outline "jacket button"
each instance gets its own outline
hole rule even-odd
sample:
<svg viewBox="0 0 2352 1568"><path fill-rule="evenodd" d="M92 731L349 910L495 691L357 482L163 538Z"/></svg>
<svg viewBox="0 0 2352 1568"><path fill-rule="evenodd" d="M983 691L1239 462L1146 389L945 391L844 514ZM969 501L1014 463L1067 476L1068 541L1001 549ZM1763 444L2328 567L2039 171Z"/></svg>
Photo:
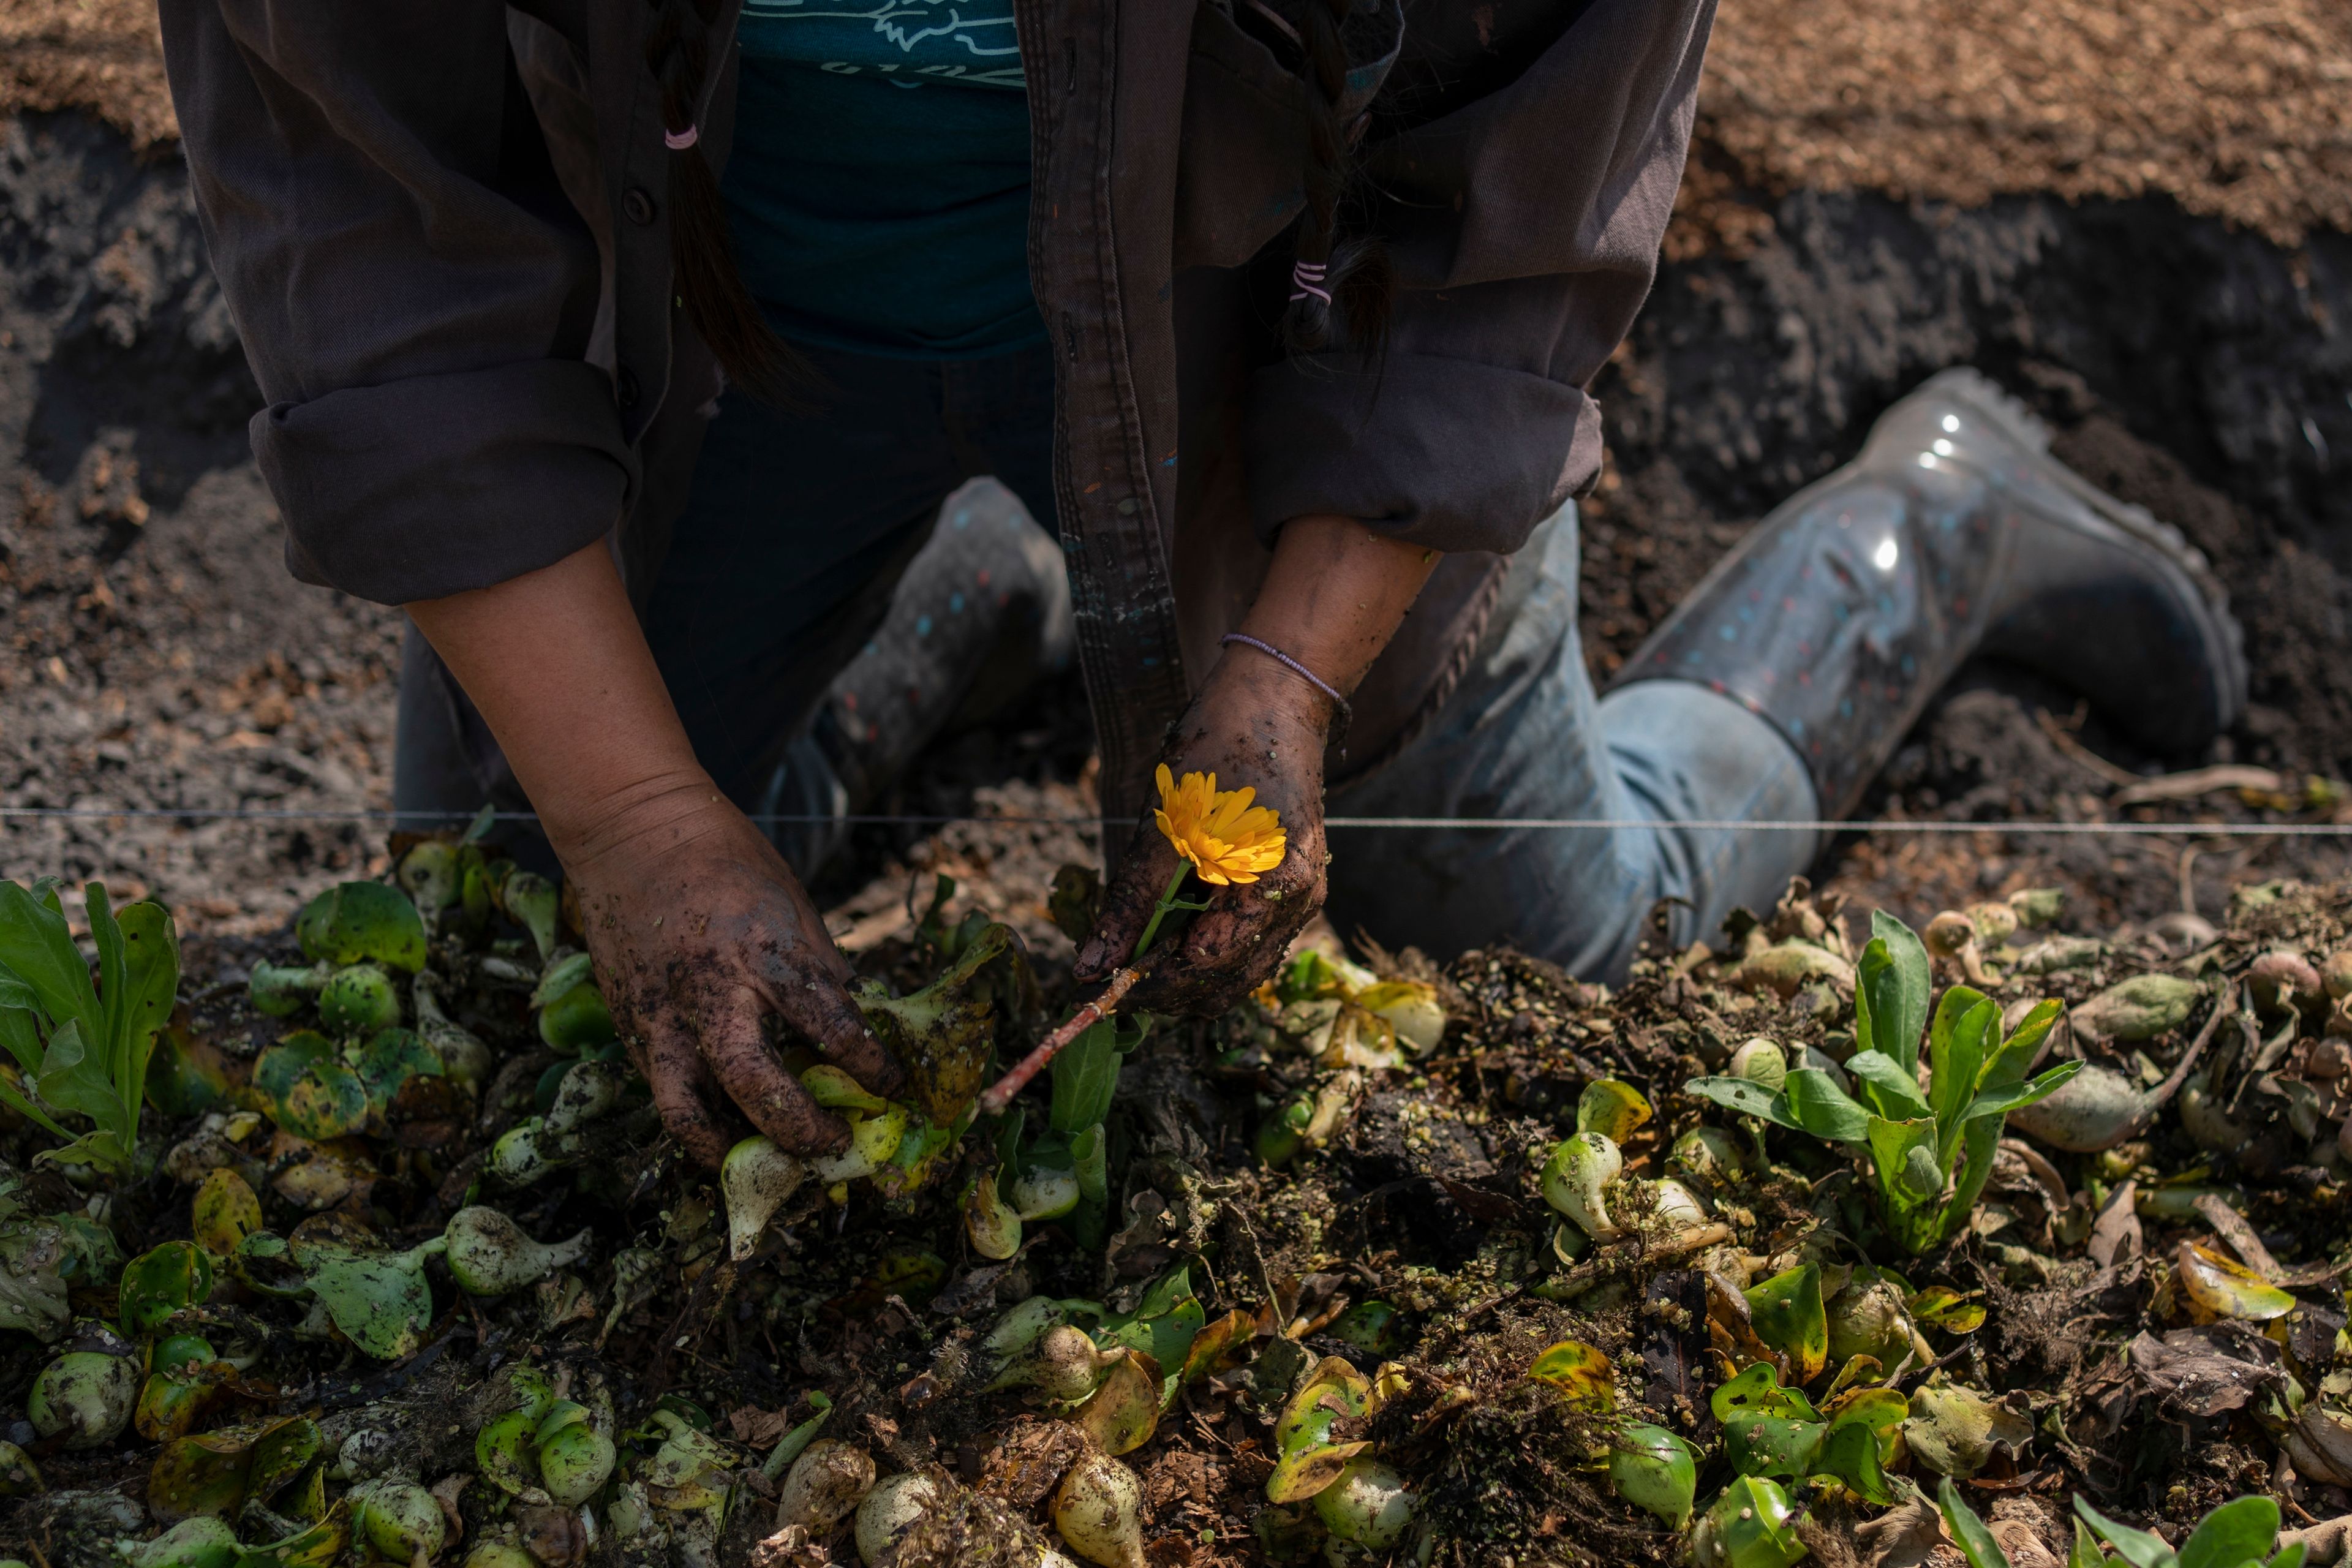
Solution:
<svg viewBox="0 0 2352 1568"><path fill-rule="evenodd" d="M648 225L654 221L656 210L653 199L646 190L640 187L631 187L624 195L623 209L629 221L639 226Z"/></svg>
<svg viewBox="0 0 2352 1568"><path fill-rule="evenodd" d="M639 387L637 380L633 372L626 367L621 367L616 374L616 394L618 405L624 410L635 408L639 401Z"/></svg>

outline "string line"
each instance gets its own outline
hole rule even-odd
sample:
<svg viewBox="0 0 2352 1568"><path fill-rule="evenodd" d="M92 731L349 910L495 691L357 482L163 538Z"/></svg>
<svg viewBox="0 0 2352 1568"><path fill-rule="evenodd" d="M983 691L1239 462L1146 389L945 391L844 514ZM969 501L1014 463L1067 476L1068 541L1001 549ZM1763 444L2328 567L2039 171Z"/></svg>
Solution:
<svg viewBox="0 0 2352 1568"><path fill-rule="evenodd" d="M1496 832L1501 831L1688 831L1825 834L1967 835L1988 832L2086 837L2352 837L2352 823L2189 823L2074 822L2048 820L1960 821L1505 817L1501 818L1329 816L1323 821L1326 829ZM193 821L305 821L423 826L473 822L478 814L466 812L231 808L0 806L0 821L168 819ZM874 815L751 814L749 820L761 825L832 824L935 827L968 824L1055 826L1100 830L1104 819L1085 816ZM495 822L535 823L535 812L491 813Z"/></svg>

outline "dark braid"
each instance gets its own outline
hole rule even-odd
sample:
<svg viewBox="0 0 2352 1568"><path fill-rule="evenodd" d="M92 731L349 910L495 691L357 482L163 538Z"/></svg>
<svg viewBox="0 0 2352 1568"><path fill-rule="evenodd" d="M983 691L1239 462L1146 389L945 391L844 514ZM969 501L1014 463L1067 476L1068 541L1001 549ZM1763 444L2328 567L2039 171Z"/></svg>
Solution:
<svg viewBox="0 0 2352 1568"><path fill-rule="evenodd" d="M719 0L654 0L655 19L645 47L647 65L660 86L663 125L677 138L692 134L697 140L671 152L668 195L675 287L688 317L734 384L766 401L789 404L794 392L816 385L817 376L803 357L773 331L744 281L735 261L719 185L698 138L709 64L709 34L719 10Z"/></svg>
<svg viewBox="0 0 2352 1568"><path fill-rule="evenodd" d="M1396 283L1384 247L1371 235L1342 237L1339 230L1354 185L1353 143L1361 128L1360 117L1349 114L1346 100L1350 57L1345 32L1357 0L1303 0L1302 73L1315 98L1304 182L1306 206L1296 230L1291 298L1284 321L1285 340L1294 352L1308 353L1350 345L1376 358L1385 343Z"/></svg>

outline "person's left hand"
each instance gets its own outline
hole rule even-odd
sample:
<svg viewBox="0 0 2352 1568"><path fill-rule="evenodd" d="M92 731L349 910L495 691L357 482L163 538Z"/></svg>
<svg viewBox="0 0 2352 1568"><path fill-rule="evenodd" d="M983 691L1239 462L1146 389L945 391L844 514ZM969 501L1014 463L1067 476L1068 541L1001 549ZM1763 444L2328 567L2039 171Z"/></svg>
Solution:
<svg viewBox="0 0 2352 1568"><path fill-rule="evenodd" d="M1189 877L1180 896L1211 903L1178 938L1163 929L1154 940L1152 970L1125 1005L1152 1011L1213 1016L1238 1004L1271 974L1325 899L1327 856L1323 828L1323 761L1333 709L1328 697L1253 649L1229 647L1178 728L1176 740L1162 760L1177 777L1194 772L1213 773L1220 792L1253 786L1257 805L1276 810L1288 843L1281 863L1252 883L1217 887ZM1127 963L1180 860L1147 808L1106 896L1097 929L1080 952L1075 973L1081 982L1100 982Z"/></svg>

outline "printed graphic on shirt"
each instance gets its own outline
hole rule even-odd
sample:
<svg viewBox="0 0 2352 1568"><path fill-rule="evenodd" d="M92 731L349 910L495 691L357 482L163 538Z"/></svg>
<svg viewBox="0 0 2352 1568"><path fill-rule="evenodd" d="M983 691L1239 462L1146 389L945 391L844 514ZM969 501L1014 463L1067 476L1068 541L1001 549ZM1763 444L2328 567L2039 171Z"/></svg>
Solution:
<svg viewBox="0 0 2352 1568"><path fill-rule="evenodd" d="M1011 0L746 0L739 36L746 55L757 59L806 65L835 75L879 77L907 89L937 83L1023 90L1024 86Z"/></svg>

